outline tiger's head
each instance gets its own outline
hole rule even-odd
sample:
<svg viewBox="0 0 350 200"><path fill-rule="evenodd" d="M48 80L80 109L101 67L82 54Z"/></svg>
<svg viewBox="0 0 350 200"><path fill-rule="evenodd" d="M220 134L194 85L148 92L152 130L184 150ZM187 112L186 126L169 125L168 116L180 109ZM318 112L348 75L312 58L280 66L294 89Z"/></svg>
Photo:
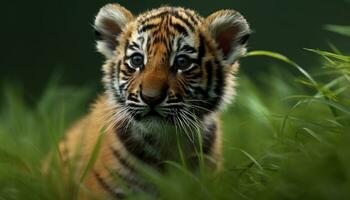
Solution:
<svg viewBox="0 0 350 200"><path fill-rule="evenodd" d="M109 4L101 8L96 18L94 26L98 37L97 48L106 58L106 62L103 67L104 77L103 81L109 99L109 103L117 109L120 115L127 116L136 122L159 123L167 122L173 124L185 119L200 119L206 115L217 112L234 98L235 74L238 69L238 59L247 52L245 47L250 34L250 28L244 17L235 10L220 10L205 18L201 17L194 11L178 7L163 7L143 13L135 17L130 11L117 4Z"/></svg>

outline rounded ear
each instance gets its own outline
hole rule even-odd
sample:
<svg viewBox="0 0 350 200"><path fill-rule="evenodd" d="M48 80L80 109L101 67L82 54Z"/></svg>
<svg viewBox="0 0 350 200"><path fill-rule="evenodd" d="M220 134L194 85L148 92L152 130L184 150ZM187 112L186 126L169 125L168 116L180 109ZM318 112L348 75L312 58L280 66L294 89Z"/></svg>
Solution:
<svg viewBox="0 0 350 200"><path fill-rule="evenodd" d="M126 9L118 4L108 4L101 8L95 19L94 25L95 31L97 38L97 43L96 47L99 52L106 56L107 59L113 57L113 52L118 44L117 43L117 36L121 33L123 28L134 18L130 11Z"/></svg>
<svg viewBox="0 0 350 200"><path fill-rule="evenodd" d="M243 16L238 12L234 10L221 10L212 14L205 19L208 25L209 31L211 35L215 40L218 45L218 47L221 51L223 56L224 62L227 64L233 64L238 58L242 56L247 52L245 47L251 33L249 26L247 22Z"/></svg>

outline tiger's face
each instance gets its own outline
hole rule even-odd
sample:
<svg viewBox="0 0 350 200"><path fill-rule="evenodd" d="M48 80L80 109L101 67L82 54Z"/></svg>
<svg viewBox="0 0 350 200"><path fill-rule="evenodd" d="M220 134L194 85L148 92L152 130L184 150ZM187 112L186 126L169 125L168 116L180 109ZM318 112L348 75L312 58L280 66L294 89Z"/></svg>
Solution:
<svg viewBox="0 0 350 200"><path fill-rule="evenodd" d="M104 74L104 84L111 104L118 110L120 115L124 115L138 122L167 123L188 123L184 120L192 120L199 119L207 114L215 112L229 102L234 95L234 76L238 66L237 59L245 53L245 46L250 33L249 27L245 19L238 12L231 10L225 10L214 13L207 18L203 18L193 11L181 8L167 7L152 10L135 17L126 9L116 4L108 4L101 9L95 20L95 28L99 38L97 42L97 49L106 56L107 60L103 68Z"/></svg>

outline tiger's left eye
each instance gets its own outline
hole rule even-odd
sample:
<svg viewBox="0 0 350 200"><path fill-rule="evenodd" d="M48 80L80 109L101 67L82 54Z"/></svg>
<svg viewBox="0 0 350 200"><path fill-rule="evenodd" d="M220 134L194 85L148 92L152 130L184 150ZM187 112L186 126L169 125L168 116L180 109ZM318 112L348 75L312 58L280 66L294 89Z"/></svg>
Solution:
<svg viewBox="0 0 350 200"><path fill-rule="evenodd" d="M139 68L143 66L144 59L143 55L139 53L136 53L132 55L131 58L131 64L133 68Z"/></svg>
<svg viewBox="0 0 350 200"><path fill-rule="evenodd" d="M179 55L181 56L177 56L175 59L175 62L174 63L177 68L181 70L184 70L191 66L192 63L191 62L190 58L188 56L184 55Z"/></svg>

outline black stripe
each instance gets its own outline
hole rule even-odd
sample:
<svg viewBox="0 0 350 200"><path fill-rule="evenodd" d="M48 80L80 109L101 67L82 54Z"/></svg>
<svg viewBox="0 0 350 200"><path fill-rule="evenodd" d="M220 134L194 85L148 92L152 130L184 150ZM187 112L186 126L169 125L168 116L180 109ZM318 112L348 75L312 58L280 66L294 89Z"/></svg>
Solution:
<svg viewBox="0 0 350 200"><path fill-rule="evenodd" d="M138 176L136 179L136 175L138 175L138 174L135 168L124 158L123 157L117 150L111 147L113 154L116 157L120 164L121 164L131 172L134 176L131 176L127 174L122 174L117 171L116 172L119 177L122 178L123 182L124 183L130 188L135 189L137 188L142 190L145 191L151 191L152 189L152 185L149 184L151 183L146 183L142 177Z"/></svg>
<svg viewBox="0 0 350 200"><path fill-rule="evenodd" d="M124 64L126 67L126 68L120 70L120 73L124 74L123 75L128 77L132 75L132 72L133 74L136 70L130 66L129 65L126 61Z"/></svg>
<svg viewBox="0 0 350 200"><path fill-rule="evenodd" d="M121 63L120 59L115 66L115 64L111 65L110 78L109 86L112 91L114 91L113 94L113 95L118 102L122 102L123 100L118 91L117 88L114 87L114 83L116 80L119 84L119 72ZM114 71L117 70L117 72Z"/></svg>
<svg viewBox="0 0 350 200"><path fill-rule="evenodd" d="M179 12L174 12L173 11L172 16L180 20L186 24L189 29L193 32L194 30L194 28L192 24L186 19L182 16L181 16Z"/></svg>
<svg viewBox="0 0 350 200"><path fill-rule="evenodd" d="M205 154L209 154L211 152L212 148L213 145L216 139L217 126L216 125L214 121L212 124L210 124L204 132L203 135L204 135L203 142L203 153Z"/></svg>
<svg viewBox="0 0 350 200"><path fill-rule="evenodd" d="M171 40L167 40L166 43L166 49L167 55L170 55L172 51L173 41ZM168 36L170 38L174 38L174 33L170 33L169 31Z"/></svg>
<svg viewBox="0 0 350 200"><path fill-rule="evenodd" d="M209 94L211 87L212 83L213 69L212 63L211 61L207 61L205 64L205 66L207 73L207 91Z"/></svg>
<svg viewBox="0 0 350 200"><path fill-rule="evenodd" d="M126 87L129 82L125 82L125 83L119 85L119 90L124 90L128 87Z"/></svg>
<svg viewBox="0 0 350 200"><path fill-rule="evenodd" d="M187 16L188 17L189 17L193 24L194 22L194 25L197 25L199 22L199 20L197 16L195 15L197 14L193 14L188 11L189 10L184 10L184 11Z"/></svg>
<svg viewBox="0 0 350 200"><path fill-rule="evenodd" d="M216 84L215 93L219 96L223 95L222 94L223 88L225 87L223 71L222 72L223 66L222 67L220 63L218 63L220 62L216 60L215 62L216 66Z"/></svg>
<svg viewBox="0 0 350 200"><path fill-rule="evenodd" d="M139 102L139 100L136 95L134 95L130 94L129 96L128 94L127 100L130 100L135 102Z"/></svg>
<svg viewBox="0 0 350 200"><path fill-rule="evenodd" d="M125 194L121 192L118 192L115 190L109 185L108 184L100 175L97 171L94 170L94 175L97 180L102 187L107 191L114 197L115 197L119 199L121 199L125 198Z"/></svg>
<svg viewBox="0 0 350 200"><path fill-rule="evenodd" d="M128 45L128 49L135 51L139 49L140 49L140 47L137 43L133 42L131 43L133 44Z"/></svg>
<svg viewBox="0 0 350 200"><path fill-rule="evenodd" d="M146 45L146 50L149 50L151 45L151 39L148 39Z"/></svg>
<svg viewBox="0 0 350 200"><path fill-rule="evenodd" d="M188 28L192 31L194 31L194 28L192 24L186 19L182 16L181 16L179 12L174 9L170 11L168 11L168 10L146 18L140 22L142 23L140 24L146 24L144 23L148 22L153 19L158 18L162 18L167 15L170 15L178 19L184 23L185 23Z"/></svg>
<svg viewBox="0 0 350 200"><path fill-rule="evenodd" d="M125 70L120 70L120 72L122 75L127 77L131 75Z"/></svg>
<svg viewBox="0 0 350 200"><path fill-rule="evenodd" d="M107 87L110 87L105 89L109 90L109 89L113 91L114 91L115 95L119 92L116 90L118 89L114 88L114 81L116 74L118 78L118 74L115 73L115 70L114 63L109 66L110 68L110 74L108 74L109 76L109 82Z"/></svg>
<svg viewBox="0 0 350 200"><path fill-rule="evenodd" d="M174 29L185 36L188 36L189 34L185 27L180 24L174 23L176 24L172 23L171 26L173 26Z"/></svg>
<svg viewBox="0 0 350 200"><path fill-rule="evenodd" d="M196 72L197 73L194 72L190 74L189 74L192 70L192 69L188 71L186 71L186 76L185 74L186 78L190 79L194 80L192 79L197 79L202 77L203 74L202 71ZM190 75L187 75L188 74Z"/></svg>
<svg viewBox="0 0 350 200"><path fill-rule="evenodd" d="M124 158L122 156L119 152L119 151L111 147L111 149L113 153L114 156L116 157L120 164L121 164L126 168L132 172L135 172L135 170L133 166L131 166L129 162Z"/></svg>
<svg viewBox="0 0 350 200"><path fill-rule="evenodd" d="M169 104L173 103L177 103L182 102L180 100L176 98L177 99L170 99L165 103Z"/></svg>
<svg viewBox="0 0 350 200"><path fill-rule="evenodd" d="M184 51L188 53L194 53L196 51L195 48L186 44L182 47L181 47L180 51Z"/></svg>
<svg viewBox="0 0 350 200"><path fill-rule="evenodd" d="M202 66L202 60L205 54L205 50L204 37L202 34L199 35L200 39L200 43L198 49L198 53L197 64L200 66Z"/></svg>
<svg viewBox="0 0 350 200"><path fill-rule="evenodd" d="M158 141L155 139L155 137L150 134L146 134L143 138L144 138L144 140L147 144L151 146L155 146Z"/></svg>
<svg viewBox="0 0 350 200"><path fill-rule="evenodd" d="M208 102L205 107L209 110L215 110L219 106L220 102L222 99L223 98L222 95L225 85L224 78L224 76L221 64L216 60L215 63L215 75L216 83L215 81L214 91L216 95L215 97L209 97L209 95L207 100Z"/></svg>
<svg viewBox="0 0 350 200"><path fill-rule="evenodd" d="M142 28L138 30L140 31L137 32L141 33L155 28L159 27L159 24L149 24L142 26Z"/></svg>
<svg viewBox="0 0 350 200"><path fill-rule="evenodd" d="M114 68L113 66L111 70L112 72L111 73L115 74L116 78L116 80L119 84L119 79L120 77L119 76L121 64L121 60L120 59L117 63L117 64ZM115 69L117 69L117 73L115 73ZM113 78L114 80L114 77Z"/></svg>
<svg viewBox="0 0 350 200"><path fill-rule="evenodd" d="M121 77L121 80L125 81L129 81L129 78L124 76L125 77Z"/></svg>
<svg viewBox="0 0 350 200"><path fill-rule="evenodd" d="M179 80L178 83L179 84L180 84L182 90L187 94L191 93L190 92L188 88L187 90L187 86L189 86L183 81Z"/></svg>
<svg viewBox="0 0 350 200"><path fill-rule="evenodd" d="M149 182L145 182L145 181L142 177L138 176L137 177L138 173L136 170L118 151L112 147L111 148L113 155L116 157L120 164L121 164L125 167L130 170L130 174L131 173L135 176L131 176L127 174L122 174L118 171L116 171L116 173L123 181L129 188L134 189L140 189L146 192L154 192L153 185L152 186Z"/></svg>
<svg viewBox="0 0 350 200"><path fill-rule="evenodd" d="M208 98L208 94L203 88L199 87L195 86L197 87L189 86L194 90L195 94L199 94L203 96L203 98L207 99Z"/></svg>
<svg viewBox="0 0 350 200"><path fill-rule="evenodd" d="M144 24L149 21L153 19L157 18L161 17L160 18L170 13L169 12L168 10L166 11L164 11L154 15L150 16L146 18L139 22L142 24Z"/></svg>
<svg viewBox="0 0 350 200"><path fill-rule="evenodd" d="M201 69L198 65L194 64L194 66L189 69L184 70L183 73L187 75L191 75L193 73L200 73L201 71ZM192 59L191 60L192 63L196 63L196 60ZM191 76L187 76L185 77L189 77ZM198 71L200 72L195 72Z"/></svg>
<svg viewBox="0 0 350 200"><path fill-rule="evenodd" d="M144 187L141 183L131 176L127 174L123 174L121 173L117 170L116 172L117 174L123 181L128 187L133 188L135 187L144 188ZM137 173L134 167L130 165L130 163L125 159L122 156L117 150L111 147L113 154L119 162L123 167L128 169L130 174L136 175Z"/></svg>
<svg viewBox="0 0 350 200"><path fill-rule="evenodd" d="M129 39L127 39L125 43L126 44L124 50L124 55L127 55L127 50L129 46ZM124 59L125 59L125 58L124 57ZM124 61L125 63L125 60Z"/></svg>
<svg viewBox="0 0 350 200"><path fill-rule="evenodd" d="M144 145L151 145L146 143L146 142L150 142L150 138L145 138L145 140L141 141L134 139L130 133L126 128L121 126L117 129L116 133L126 150L129 152L138 159L146 163L156 167L160 167L160 160L146 152L144 148Z"/></svg>

